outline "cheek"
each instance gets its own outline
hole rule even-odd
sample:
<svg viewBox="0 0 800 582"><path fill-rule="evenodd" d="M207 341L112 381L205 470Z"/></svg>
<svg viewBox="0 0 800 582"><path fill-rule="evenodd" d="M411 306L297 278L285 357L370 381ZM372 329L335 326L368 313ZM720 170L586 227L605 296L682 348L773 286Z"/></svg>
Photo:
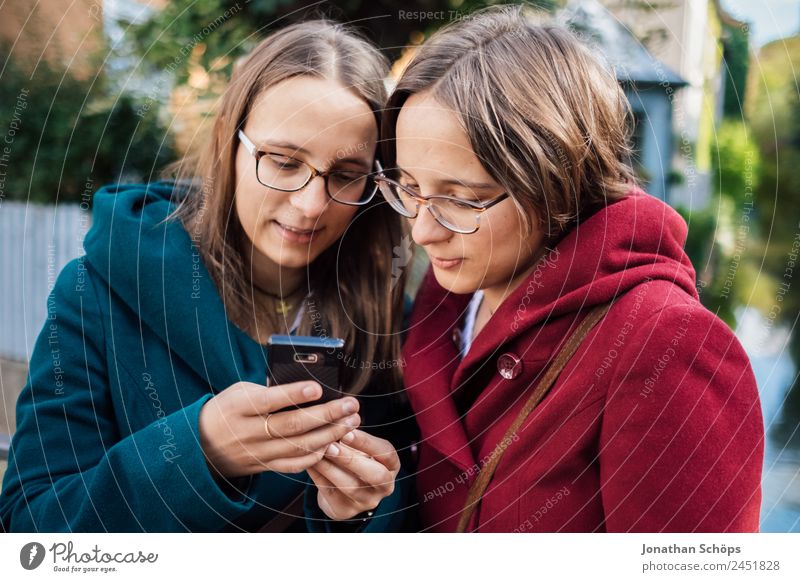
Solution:
<svg viewBox="0 0 800 582"><path fill-rule="evenodd" d="M262 196L258 195L253 188L240 184L237 188L235 196L235 206L238 218L246 234L252 239L259 223L263 222L264 216L266 209L264 203L266 202Z"/></svg>
<svg viewBox="0 0 800 582"><path fill-rule="evenodd" d="M486 220L475 234L464 237L468 245L467 252L472 259L477 276L485 278L487 283L495 283L509 277L520 264L525 264L528 258L532 253L532 244L521 218L515 208L503 213L497 213Z"/></svg>
<svg viewBox="0 0 800 582"><path fill-rule="evenodd" d="M501 230L481 227L466 243L465 252L470 259L469 263L472 267L471 272L472 276L487 280L493 280L506 269L505 265L508 261L507 256L514 245L510 236L500 236Z"/></svg>
<svg viewBox="0 0 800 582"><path fill-rule="evenodd" d="M256 238L257 232L274 215L274 210L281 202L280 196L270 196L270 192L256 180L252 167L248 167L249 160L243 160L240 155L237 159L235 182L235 211L244 231L251 240Z"/></svg>

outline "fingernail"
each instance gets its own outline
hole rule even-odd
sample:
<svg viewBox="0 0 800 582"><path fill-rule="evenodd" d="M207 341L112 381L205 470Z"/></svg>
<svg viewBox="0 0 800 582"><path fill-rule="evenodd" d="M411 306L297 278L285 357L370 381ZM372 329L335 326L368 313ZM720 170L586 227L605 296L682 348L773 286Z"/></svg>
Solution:
<svg viewBox="0 0 800 582"><path fill-rule="evenodd" d="M347 399L343 404L343 412L346 414L350 414L356 411L357 407L355 400L351 399Z"/></svg>
<svg viewBox="0 0 800 582"><path fill-rule="evenodd" d="M355 434L351 431L344 435L341 440L346 443L351 443L355 438Z"/></svg>
<svg viewBox="0 0 800 582"><path fill-rule="evenodd" d="M336 456L340 453L340 449L339 448L336 444L332 443L328 446L327 454L331 456Z"/></svg>
<svg viewBox="0 0 800 582"><path fill-rule="evenodd" d="M316 386L312 385L306 385L308 386L304 387L302 392L305 397L310 397L314 396L317 392L317 390Z"/></svg>

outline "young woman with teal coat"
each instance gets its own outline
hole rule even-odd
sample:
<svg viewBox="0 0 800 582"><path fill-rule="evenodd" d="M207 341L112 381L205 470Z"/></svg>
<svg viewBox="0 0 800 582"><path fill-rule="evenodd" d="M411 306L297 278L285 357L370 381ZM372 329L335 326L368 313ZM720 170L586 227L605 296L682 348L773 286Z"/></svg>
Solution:
<svg viewBox="0 0 800 582"><path fill-rule="evenodd" d="M207 145L195 164L181 164L173 181L103 188L94 198L93 225L85 240L85 255L64 267L48 300L48 316L31 358L29 380L17 403L17 423L0 500L0 518L6 531L148 531L357 530L374 531L403 529L409 492L400 461L411 423L399 396L399 342L403 281L392 277L391 250L403 235L399 217L374 197L373 167L387 63L370 44L339 25L318 20L288 27L267 38L238 66L222 99ZM353 396L304 408L292 406L320 398L321 386L310 382L265 387L268 366L265 343L272 333L343 337L348 358L343 384Z"/></svg>

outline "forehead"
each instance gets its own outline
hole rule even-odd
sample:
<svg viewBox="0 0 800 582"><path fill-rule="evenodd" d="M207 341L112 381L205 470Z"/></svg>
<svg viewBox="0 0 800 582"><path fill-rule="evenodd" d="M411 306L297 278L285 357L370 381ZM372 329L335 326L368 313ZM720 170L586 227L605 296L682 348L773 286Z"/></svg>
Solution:
<svg viewBox="0 0 800 582"><path fill-rule="evenodd" d="M299 76L282 81L264 91L257 99L248 115L245 130L257 144L267 142L289 142L311 151L318 150L338 149L348 145L356 152L363 152L367 155L371 154L377 137L377 123L373 112L367 103L352 90L336 81L305 76Z"/></svg>
<svg viewBox="0 0 800 582"><path fill-rule="evenodd" d="M426 92L410 96L403 106L398 117L396 129L396 158L399 166L411 172L435 173L441 179L460 178L466 181L491 181L490 177L479 161L456 112L440 103Z"/></svg>

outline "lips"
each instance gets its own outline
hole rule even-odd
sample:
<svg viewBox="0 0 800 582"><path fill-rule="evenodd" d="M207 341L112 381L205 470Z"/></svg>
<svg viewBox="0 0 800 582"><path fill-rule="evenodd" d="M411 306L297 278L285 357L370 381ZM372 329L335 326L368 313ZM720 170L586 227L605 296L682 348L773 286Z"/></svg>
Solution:
<svg viewBox="0 0 800 582"><path fill-rule="evenodd" d="M306 229L281 223L277 221L271 221L280 236L286 241L296 243L308 243L324 229Z"/></svg>
<svg viewBox="0 0 800 582"><path fill-rule="evenodd" d="M434 267L445 270L455 268L460 266L464 259L462 258L448 259L437 257L430 255L429 258Z"/></svg>

